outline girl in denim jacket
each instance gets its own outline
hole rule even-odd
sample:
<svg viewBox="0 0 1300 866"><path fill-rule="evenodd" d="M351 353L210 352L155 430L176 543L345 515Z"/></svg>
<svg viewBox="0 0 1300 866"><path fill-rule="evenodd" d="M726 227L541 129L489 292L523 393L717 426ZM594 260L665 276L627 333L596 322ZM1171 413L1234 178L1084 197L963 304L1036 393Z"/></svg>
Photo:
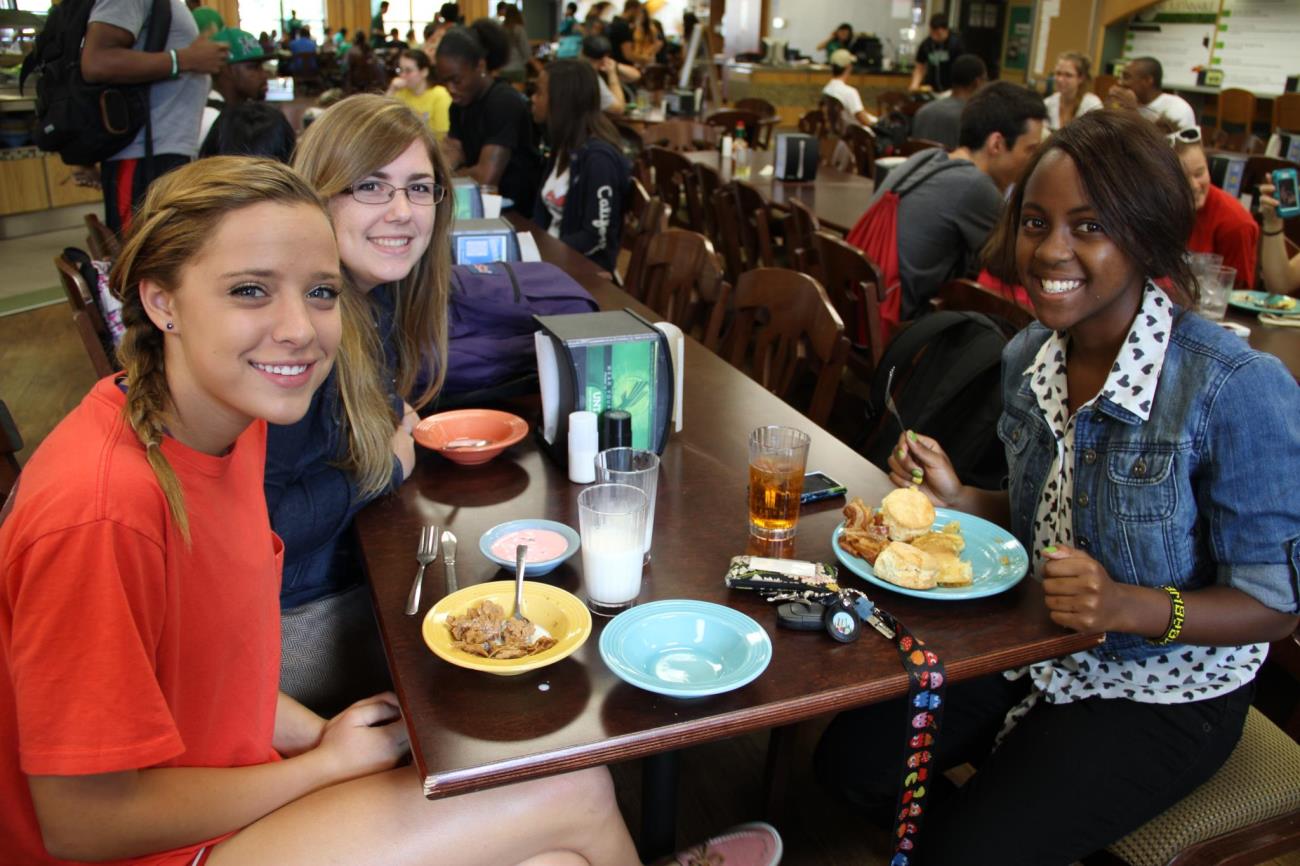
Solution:
<svg viewBox="0 0 1300 866"><path fill-rule="evenodd" d="M1187 296L1192 283L1183 255L1195 214L1176 156L1150 124L1124 113L1098 110L1080 118L1050 138L1028 166L986 251L994 274L1027 286L1039 318L1003 351L1004 412L998 427L1009 462L1009 489L993 492L963 486L936 441L907 432L889 461L895 485L917 484L935 504L976 514L1008 527L1030 551L1052 620L1067 628L1106 636L1099 648L950 687L936 767L974 762L980 770L961 790L932 804L920 852L926 863L1068 864L1123 837L1187 795L1223 765L1240 736L1257 672L1271 642L1297 626L1300 523L1291 485L1300 474L1300 388L1279 361L1177 305L1151 280L1167 276L1173 296ZM865 752L860 743L902 741L892 730L904 715L889 705L840 715L818 748L821 763L861 752L848 795L867 805L892 805L890 756Z"/></svg>

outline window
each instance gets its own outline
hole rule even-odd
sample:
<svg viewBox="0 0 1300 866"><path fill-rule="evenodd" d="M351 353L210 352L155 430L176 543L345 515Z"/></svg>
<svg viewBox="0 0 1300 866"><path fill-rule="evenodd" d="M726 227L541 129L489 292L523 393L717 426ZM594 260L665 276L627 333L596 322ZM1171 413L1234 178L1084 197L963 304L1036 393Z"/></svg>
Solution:
<svg viewBox="0 0 1300 866"><path fill-rule="evenodd" d="M292 6L288 0L239 0L240 28L255 35L265 32L269 33L274 30L279 34L285 33L285 24L295 10L299 20L309 27L313 38L319 41L322 35L325 24L325 8L323 0L292 0Z"/></svg>

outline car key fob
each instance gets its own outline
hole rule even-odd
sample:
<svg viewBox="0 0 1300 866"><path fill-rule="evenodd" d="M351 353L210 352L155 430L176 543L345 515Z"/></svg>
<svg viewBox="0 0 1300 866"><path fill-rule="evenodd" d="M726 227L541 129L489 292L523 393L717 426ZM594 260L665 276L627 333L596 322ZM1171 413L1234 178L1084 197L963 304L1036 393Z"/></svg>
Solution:
<svg viewBox="0 0 1300 866"><path fill-rule="evenodd" d="M806 601L794 601L781 604L777 607L778 625L795 630L816 631L821 631L825 628L824 621L824 607L821 603Z"/></svg>

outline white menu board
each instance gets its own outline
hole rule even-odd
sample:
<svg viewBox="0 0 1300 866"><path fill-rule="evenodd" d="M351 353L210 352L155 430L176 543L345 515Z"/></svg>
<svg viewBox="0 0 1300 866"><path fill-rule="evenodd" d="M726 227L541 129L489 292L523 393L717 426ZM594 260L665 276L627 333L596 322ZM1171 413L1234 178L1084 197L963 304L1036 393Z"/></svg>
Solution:
<svg viewBox="0 0 1300 866"><path fill-rule="evenodd" d="M1214 22L1191 23L1163 21L1147 23L1133 20L1127 31L1123 60L1127 61L1138 57L1149 56L1159 60L1163 70L1163 87L1167 89L1197 85L1198 70L1206 67L1210 54L1210 42L1215 30Z"/></svg>
<svg viewBox="0 0 1300 866"><path fill-rule="evenodd" d="M1214 47L1211 57L1211 68L1223 71L1222 88L1242 88L1261 96L1274 96L1283 92L1287 76L1300 74L1300 3L1295 0L1223 0Z"/></svg>

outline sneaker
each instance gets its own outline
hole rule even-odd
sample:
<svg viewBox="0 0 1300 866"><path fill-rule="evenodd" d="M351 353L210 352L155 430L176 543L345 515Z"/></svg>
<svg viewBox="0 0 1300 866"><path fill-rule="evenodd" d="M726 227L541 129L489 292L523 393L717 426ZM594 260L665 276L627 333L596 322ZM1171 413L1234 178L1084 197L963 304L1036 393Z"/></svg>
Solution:
<svg viewBox="0 0 1300 866"><path fill-rule="evenodd" d="M733 827L721 834L676 854L670 862L674 866L778 866L783 853L782 840L775 828L764 822L751 822Z"/></svg>

